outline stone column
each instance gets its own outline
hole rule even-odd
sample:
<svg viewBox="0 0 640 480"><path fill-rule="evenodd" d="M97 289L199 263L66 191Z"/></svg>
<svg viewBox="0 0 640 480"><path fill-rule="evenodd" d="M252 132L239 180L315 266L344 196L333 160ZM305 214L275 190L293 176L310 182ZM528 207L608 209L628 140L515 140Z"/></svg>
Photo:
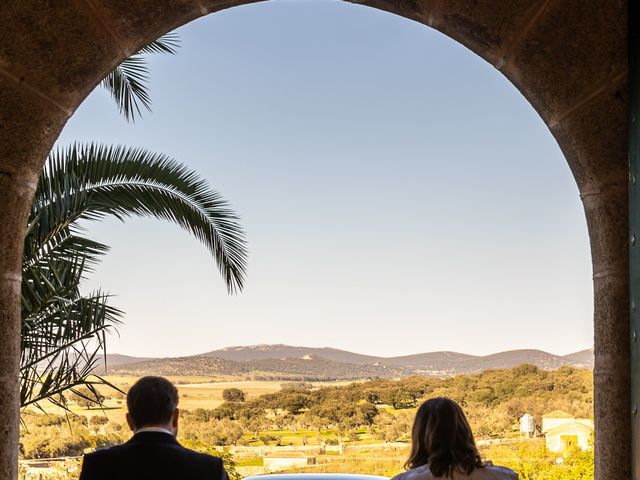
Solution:
<svg viewBox="0 0 640 480"><path fill-rule="evenodd" d="M595 480L630 479L631 466L630 449L630 350L629 327L628 222L628 199L627 176L625 171L617 183L582 196L589 228L593 263L594 295L594 337L595 342L594 395L595 443Z"/></svg>
<svg viewBox="0 0 640 480"><path fill-rule="evenodd" d="M16 78L3 72L0 63L0 480L15 480L17 476L19 433L19 392L21 269L24 235L31 203L43 162L69 115L66 111Z"/></svg>
<svg viewBox="0 0 640 480"><path fill-rule="evenodd" d="M0 326L1 333L0 364L0 439L0 479L17 479L17 467L19 432L19 383L18 379L20 355L20 305L21 263L24 229L33 192L31 180L21 179L16 181L13 176L7 175L0 171Z"/></svg>

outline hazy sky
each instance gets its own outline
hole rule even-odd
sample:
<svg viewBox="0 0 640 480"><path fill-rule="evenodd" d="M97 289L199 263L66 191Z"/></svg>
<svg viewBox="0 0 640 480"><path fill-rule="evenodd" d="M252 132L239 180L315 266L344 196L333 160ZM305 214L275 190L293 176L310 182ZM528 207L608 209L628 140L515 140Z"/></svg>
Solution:
<svg viewBox="0 0 640 480"><path fill-rule="evenodd" d="M575 182L553 137L531 106L499 72L456 42L420 24L376 10L334 1L294 1L256 4L209 15L180 29L181 47L177 55L151 58L153 111L134 125L125 123L104 91L94 92L67 125L59 142L88 141L134 145L169 154L195 169L228 199L241 216L251 245L246 291L230 297L205 248L174 225L153 220L106 221L89 225L91 236L113 247L86 287L102 287L114 294L113 303L127 312L124 324L111 342L108 351L138 355L172 356L198 353L231 345L271 343L337 347L370 354L393 355L442 350L481 354L516 348L538 348L562 354L592 346L591 266L585 219Z"/></svg>

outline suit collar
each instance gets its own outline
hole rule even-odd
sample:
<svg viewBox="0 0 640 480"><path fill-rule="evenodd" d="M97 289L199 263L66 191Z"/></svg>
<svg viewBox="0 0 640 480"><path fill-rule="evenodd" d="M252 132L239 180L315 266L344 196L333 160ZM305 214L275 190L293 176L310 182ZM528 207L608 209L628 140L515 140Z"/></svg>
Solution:
<svg viewBox="0 0 640 480"><path fill-rule="evenodd" d="M172 434L163 432L144 431L137 433L130 439L128 443L157 443L174 444L178 444L177 440Z"/></svg>
<svg viewBox="0 0 640 480"><path fill-rule="evenodd" d="M173 433L169 430L165 428L161 427L144 427L139 429L135 430L134 434L140 433L143 432L161 432L173 435Z"/></svg>

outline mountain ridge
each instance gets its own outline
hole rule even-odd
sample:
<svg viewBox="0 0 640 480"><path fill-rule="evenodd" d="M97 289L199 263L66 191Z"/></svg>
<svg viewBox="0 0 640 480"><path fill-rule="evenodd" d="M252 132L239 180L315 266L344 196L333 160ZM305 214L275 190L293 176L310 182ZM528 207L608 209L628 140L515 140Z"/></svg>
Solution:
<svg viewBox="0 0 640 480"><path fill-rule="evenodd" d="M306 347L281 344L261 344L245 346L233 346L185 357L147 358L113 354L107 355L107 364L109 373L121 375L138 375L155 374L162 375L241 376L249 378L292 380L352 380L372 378L396 378L414 375L448 376L464 373L473 373L485 370L509 368L522 363L531 363L542 369L551 370L567 365L583 368L593 368L593 349L587 349L562 356L536 349L522 349L510 350L487 355L472 355L449 351L429 352L393 357L372 356L329 347Z"/></svg>
<svg viewBox="0 0 640 480"><path fill-rule="evenodd" d="M361 354L330 347L314 347L294 346L283 344L257 344L259 345L240 346L224 347L226 348L206 352L201 355L206 356L239 361L272 358L291 358L302 357L305 355L314 355L338 362L351 363L373 363L381 361L384 357Z"/></svg>

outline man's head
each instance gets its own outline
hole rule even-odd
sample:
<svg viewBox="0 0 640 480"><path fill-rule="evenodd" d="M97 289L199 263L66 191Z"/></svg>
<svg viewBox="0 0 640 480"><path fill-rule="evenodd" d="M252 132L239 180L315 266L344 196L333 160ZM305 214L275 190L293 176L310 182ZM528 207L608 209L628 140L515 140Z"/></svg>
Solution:
<svg viewBox="0 0 640 480"><path fill-rule="evenodd" d="M169 430L176 434L178 422L178 392L175 386L165 378L153 376L147 376L139 379L129 390L127 396L127 422L133 431L146 427L161 427Z"/></svg>

